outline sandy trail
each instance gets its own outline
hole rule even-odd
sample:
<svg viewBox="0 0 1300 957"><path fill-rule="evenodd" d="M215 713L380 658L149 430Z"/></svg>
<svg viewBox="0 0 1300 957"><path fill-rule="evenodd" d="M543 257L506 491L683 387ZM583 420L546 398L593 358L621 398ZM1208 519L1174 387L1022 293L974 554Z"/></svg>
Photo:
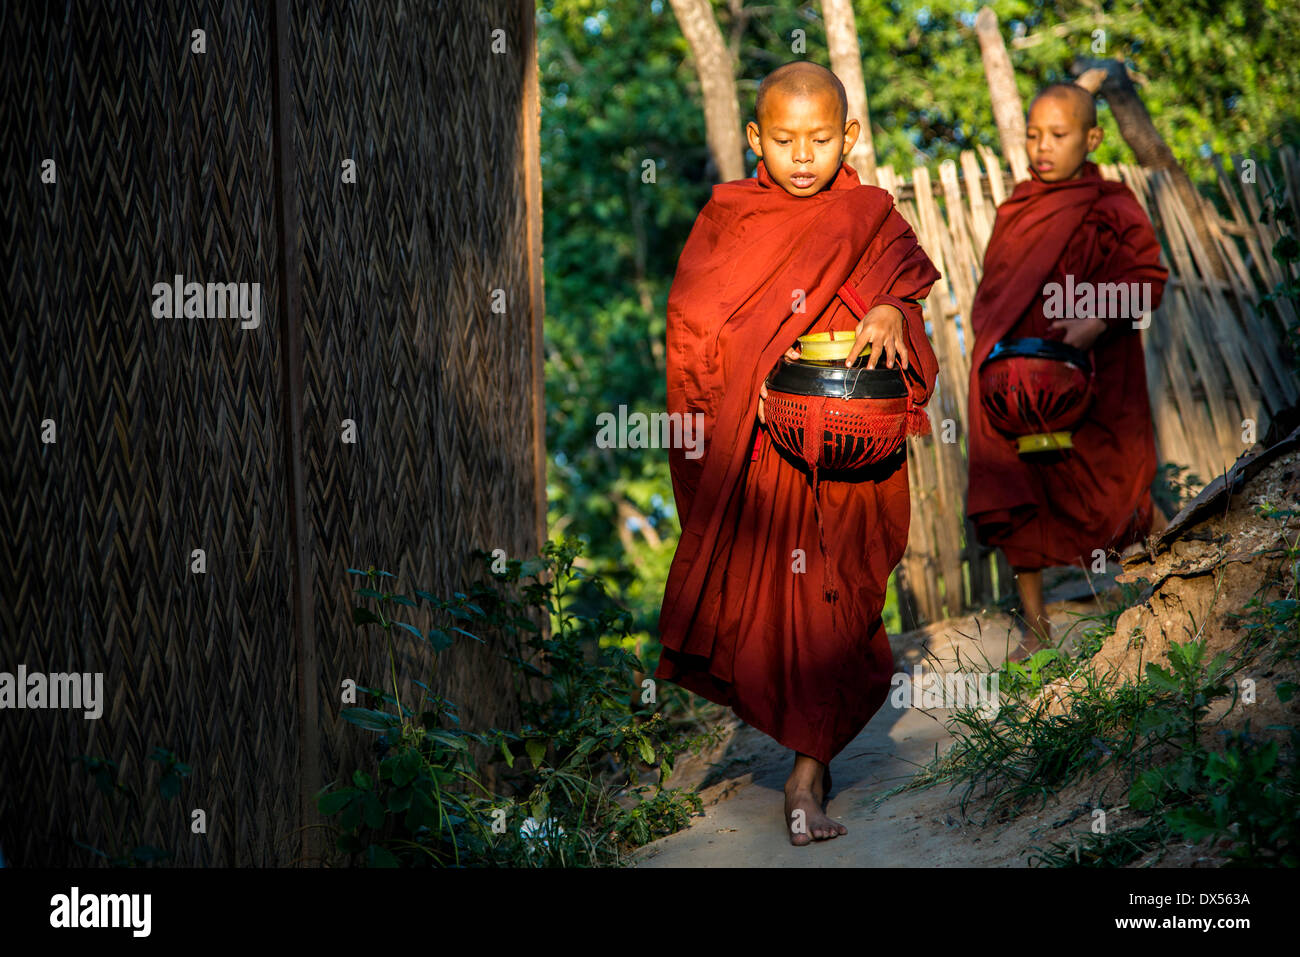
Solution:
<svg viewBox="0 0 1300 957"><path fill-rule="evenodd" d="M849 828L848 835L798 848L789 843L783 820L783 785L792 763L791 753L763 734L739 723L728 711L728 739L698 761L682 758L671 786L707 784L701 790L706 812L688 828L641 848L632 859L636 867L1025 866L1034 844L1045 847L1086 826L1089 818L1058 800L1037 813L1031 811L1005 824L971 822L960 811L961 792L949 792L946 785L894 795L876 807L876 799L906 781L952 743L943 723L950 711L892 707L888 702L861 733L831 764L834 783L828 813ZM923 659L926 668L953 671L958 652L967 670L996 670L1020 639L1008 615L983 613L932 625L891 639L897 661L909 669ZM1057 636L1078 625L1078 616L1097 612L1088 584L1075 581L1049 592L1049 610Z"/></svg>

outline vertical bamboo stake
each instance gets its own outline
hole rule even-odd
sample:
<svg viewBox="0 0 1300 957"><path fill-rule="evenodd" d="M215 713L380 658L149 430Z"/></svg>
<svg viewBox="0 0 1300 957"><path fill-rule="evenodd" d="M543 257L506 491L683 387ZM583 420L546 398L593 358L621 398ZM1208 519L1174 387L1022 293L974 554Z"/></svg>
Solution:
<svg viewBox="0 0 1300 957"><path fill-rule="evenodd" d="M1004 159L1010 164L1016 182L1029 178L1023 103L1016 87L1014 72L1000 30L997 16L990 7L985 6L978 13L975 26L991 98L994 117L998 130Z"/></svg>
<svg viewBox="0 0 1300 957"><path fill-rule="evenodd" d="M858 172L860 181L867 185L877 185L876 160L866 91L861 62L861 53L851 0L822 0L822 9L826 28L828 52L832 70L844 85L848 103L848 117L858 119L862 130L850 154L847 162Z"/></svg>

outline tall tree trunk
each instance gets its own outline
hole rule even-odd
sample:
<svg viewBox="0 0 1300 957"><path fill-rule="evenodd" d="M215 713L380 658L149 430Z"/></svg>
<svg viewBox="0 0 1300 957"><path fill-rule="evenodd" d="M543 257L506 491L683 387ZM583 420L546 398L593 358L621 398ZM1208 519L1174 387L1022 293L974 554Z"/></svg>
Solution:
<svg viewBox="0 0 1300 957"><path fill-rule="evenodd" d="M822 10L826 26L828 49L832 70L845 86L848 104L848 116L859 120L861 130L858 140L848 158L849 164L858 172L861 182L868 185L877 185L876 160L867 97L862 69L861 56L851 0L822 0Z"/></svg>
<svg viewBox="0 0 1300 957"><path fill-rule="evenodd" d="M1014 180L1018 182L1029 177L1026 141L1024 107L1016 86L1014 72L999 27L998 18L992 9L986 6L978 12L975 27L991 97L993 113L999 135L1004 160L1011 166Z"/></svg>
<svg viewBox="0 0 1300 957"><path fill-rule="evenodd" d="M1193 229L1208 258L1207 266L1215 279L1227 281L1228 273L1209 225L1206 204L1156 127L1122 63L1117 60L1102 60L1077 58L1072 70L1076 77L1076 84L1106 99L1121 134L1142 166L1167 172L1176 195L1191 218Z"/></svg>
<svg viewBox="0 0 1300 957"><path fill-rule="evenodd" d="M745 178L745 143L743 137L733 62L708 0L670 0L675 16L692 52L702 90L707 142L721 182Z"/></svg>

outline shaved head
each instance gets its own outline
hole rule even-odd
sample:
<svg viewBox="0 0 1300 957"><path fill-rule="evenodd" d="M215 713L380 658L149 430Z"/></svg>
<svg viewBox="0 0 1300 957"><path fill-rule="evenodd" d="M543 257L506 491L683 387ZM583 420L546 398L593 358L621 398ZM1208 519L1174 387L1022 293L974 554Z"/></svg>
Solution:
<svg viewBox="0 0 1300 957"><path fill-rule="evenodd" d="M1105 132L1098 126L1095 102L1090 92L1076 84L1060 83L1043 88L1032 101L1026 120L1026 150L1032 172L1042 182L1053 183L1076 179L1084 175L1088 154L1101 143Z"/></svg>
<svg viewBox="0 0 1300 957"><path fill-rule="evenodd" d="M839 103L839 122L842 127L847 120L847 98L843 84L833 72L819 65L805 61L796 61L778 67L766 76L759 86L756 100L755 115L761 127L764 116L766 102L771 95L776 94L787 96L817 96L830 93Z"/></svg>
<svg viewBox="0 0 1300 957"><path fill-rule="evenodd" d="M1073 83L1055 83L1042 89L1030 104L1031 113L1035 104L1044 99L1054 99L1068 103L1085 131L1097 126L1097 116L1095 99L1089 91Z"/></svg>

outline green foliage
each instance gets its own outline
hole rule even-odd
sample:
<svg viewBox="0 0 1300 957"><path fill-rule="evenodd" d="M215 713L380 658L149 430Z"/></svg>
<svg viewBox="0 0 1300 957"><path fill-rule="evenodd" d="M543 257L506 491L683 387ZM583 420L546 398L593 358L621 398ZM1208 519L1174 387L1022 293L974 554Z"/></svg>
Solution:
<svg viewBox="0 0 1300 957"><path fill-rule="evenodd" d="M681 827L700 807L698 795L664 787L678 754L716 739L717 732L687 735L665 718L639 683L645 669L637 657L621 647L631 616L608 597L602 580L574 566L582 545L570 539L548 543L540 558L499 562L486 552L475 552L488 575L447 600L417 589L408 594L388 590L387 572L348 570L367 579L356 593L368 602L353 612L357 625L379 627L388 651L389 671L384 689L362 688L372 699L371 707L345 709L342 718L376 735L377 772L358 769L347 786L327 787L316 797L321 814L335 820L337 850L368 866L606 865L619 863L627 849ZM483 634L513 667L525 719L520 729L464 730L452 701L431 691L433 680L410 682L420 693L404 693L398 675L399 643L425 645L436 669L438 656L460 640L484 641ZM472 744L498 759L511 794L496 794L485 785ZM430 608L438 621L428 632L393 617L420 606ZM655 774L655 784L640 783L643 767ZM538 623L548 613L553 623L549 636ZM612 647L601 648L603 638L613 636Z"/></svg>
<svg viewBox="0 0 1300 957"><path fill-rule="evenodd" d="M103 830L113 841L110 849L102 849L75 840L76 845L105 860L113 867L137 867L168 860L174 855L156 846L141 843L141 822L148 812L135 788L119 780L119 765L112 760L82 754L71 762L80 767L92 778L101 797L103 812ZM184 782L192 773L191 767L179 761L174 753L157 746L149 758L161 767L156 791L162 801L170 801L179 796Z"/></svg>
<svg viewBox="0 0 1300 957"><path fill-rule="evenodd" d="M1294 759L1300 744L1300 729L1291 728L1290 760L1281 762L1278 741L1261 742L1251 735L1248 721L1244 732L1228 735L1224 752L1208 754L1190 790L1196 799L1168 810L1163 817L1172 831L1187 842L1222 841L1229 845L1227 852L1230 862L1252 866L1300 866L1300 764Z"/></svg>
<svg viewBox="0 0 1300 957"><path fill-rule="evenodd" d="M643 3L546 3L538 14L542 102L542 153L547 316L545 377L550 528L584 540L591 567L613 585L635 618L627 649L634 651L651 642L676 533L666 451L601 449L595 445L598 413L662 411L666 404L664 345L667 290L676 260L698 209L707 201L710 186L702 114L692 99L686 46L670 13L647 14ZM654 163L655 183L642 183L644 161Z"/></svg>
<svg viewBox="0 0 1300 957"><path fill-rule="evenodd" d="M1125 809L1140 816L1132 825L1034 849L1029 862L1051 866L1124 866L1174 840L1216 843L1233 863L1256 865L1300 865L1300 728L1290 727L1290 746L1257 739L1249 730L1222 733L1223 746L1213 749L1207 739L1207 718L1215 702L1228 697L1226 714L1235 703L1235 686L1229 681L1246 659L1233 662L1225 652L1210 656L1202 639L1170 643L1166 664L1149 662L1142 680L1115 686L1093 668L1096 640L1113 633L1117 611L1093 618L1099 626L1085 634L1081 656L1073 658L1052 649L1005 668L999 689L1004 698L994 716L973 708L956 711L950 723L956 739L950 750L907 787L927 787L941 782L964 786L962 809L978 791L999 819L1019 813L1033 797L1042 805L1063 786L1110 768L1127 782ZM1289 642L1295 627L1295 608L1285 600L1254 605L1246 627L1256 632L1246 649L1263 647L1276 638ZM1062 706L1046 705L1053 691Z"/></svg>
<svg viewBox="0 0 1300 957"><path fill-rule="evenodd" d="M1142 690L1127 685L1114 690L1089 662L1077 662L1068 672L1074 683L1063 687L1064 709L1047 708L1040 696L1045 668L1050 665L1066 670L1070 662L1061 653L1037 652L1025 665L1009 665L1013 680L1000 682L1001 706L993 717L973 708L955 711L949 725L956 739L948 752L916 779L916 786L927 787L941 782L963 786L962 811L975 796L988 798L990 811L1000 817L1016 814L1036 798L1041 807L1060 788L1127 754L1134 744L1133 725L1145 706Z"/></svg>
<svg viewBox="0 0 1300 957"><path fill-rule="evenodd" d="M1169 838L1169 831L1159 820L1146 820L1133 827L1113 832L1089 832L1073 842L1053 842L1048 849L1034 848L1027 861L1028 866L1111 868L1128 866L1146 854L1153 848L1166 843Z"/></svg>
<svg viewBox="0 0 1300 957"><path fill-rule="evenodd" d="M1228 694L1230 690L1225 680L1229 672L1227 653L1221 653L1206 661L1204 641L1193 640L1185 643L1171 642L1168 653L1169 670L1153 661L1146 665L1147 684L1155 691L1151 705L1143 714L1138 724L1138 731L1161 742L1172 741L1191 752L1199 748L1198 729L1213 700Z"/></svg>
<svg viewBox="0 0 1300 957"><path fill-rule="evenodd" d="M1259 219L1263 223L1274 223L1282 233L1271 249L1271 255L1280 268L1283 277L1255 308L1259 316L1269 315L1265 305L1272 305L1276 312L1276 320L1283 325L1293 366L1300 360L1300 321L1286 325L1283 312L1276 304L1287 303L1292 315L1300 312L1300 279L1297 274L1300 257L1300 240L1296 236L1300 226L1296 221L1295 208L1285 200L1284 181L1279 177L1273 188L1266 197Z"/></svg>
<svg viewBox="0 0 1300 957"><path fill-rule="evenodd" d="M1248 642L1253 647L1273 649L1273 663L1294 660L1300 653L1300 601L1290 597L1268 601L1256 596L1248 603L1243 623Z"/></svg>

